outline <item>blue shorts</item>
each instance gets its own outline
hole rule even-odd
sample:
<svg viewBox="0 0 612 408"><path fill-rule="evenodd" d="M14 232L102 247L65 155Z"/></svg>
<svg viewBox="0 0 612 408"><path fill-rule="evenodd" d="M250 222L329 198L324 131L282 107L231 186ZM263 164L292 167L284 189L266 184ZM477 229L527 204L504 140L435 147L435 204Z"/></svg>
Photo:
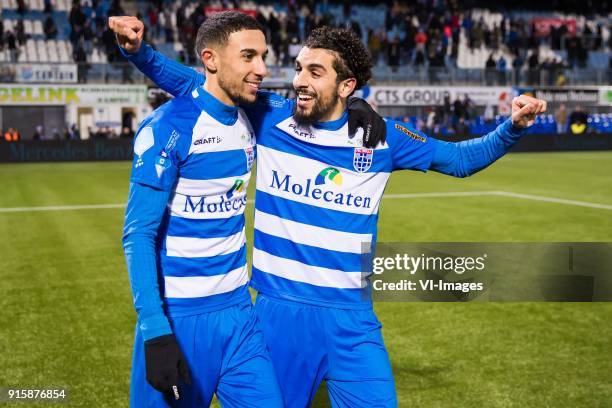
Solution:
<svg viewBox="0 0 612 408"><path fill-rule="evenodd" d="M165 400L164 395L153 388L146 380L146 375L143 338L137 326L134 347L130 396L130 407L208 407L215 392L223 407L283 407L282 398L267 349L252 306L250 302L233 306L217 311L190 316L170 319L173 332L186 359L190 370L192 385L179 384L182 397L179 401Z"/></svg>
<svg viewBox="0 0 612 408"><path fill-rule="evenodd" d="M322 380L326 380L331 406L340 408L379 407L398 407L392 370L381 332L381 326L372 309L364 310L349 310L315 306L271 297L259 294L256 299L255 310L265 337L284 400L287 408L302 408L310 406Z"/></svg>

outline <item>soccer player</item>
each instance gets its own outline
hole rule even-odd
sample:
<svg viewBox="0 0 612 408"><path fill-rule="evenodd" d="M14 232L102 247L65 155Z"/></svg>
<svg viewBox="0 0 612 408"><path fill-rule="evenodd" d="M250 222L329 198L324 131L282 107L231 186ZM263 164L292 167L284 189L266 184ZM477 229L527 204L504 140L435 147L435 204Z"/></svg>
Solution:
<svg viewBox="0 0 612 408"><path fill-rule="evenodd" d="M323 27L313 31L296 59L296 72L293 83L298 98L291 100L261 91L248 114L257 137L258 148L252 285L258 292L255 308L263 329L286 405L290 407L309 406L321 381L325 379L333 407L393 407L397 404L391 367L381 334L381 326L373 312L371 300L368 296L369 282L363 279L360 262L364 243L375 246L378 209L390 172L403 169L430 170L462 178L483 169L505 154L522 136L538 114L546 110L546 102L522 95L514 100L512 117L486 136L460 143L448 143L434 139L394 121L386 121L386 139L371 148L364 147L362 139L349 133L347 123L347 98L370 79L372 63L366 48L350 30ZM189 68L183 68L136 40L129 42L134 53L129 57L136 66L164 89L175 95L187 94L203 84L204 78ZM133 25L134 33L141 29Z"/></svg>
<svg viewBox="0 0 612 408"><path fill-rule="evenodd" d="M252 127L238 103L254 101L260 84L267 71L263 58L267 50L262 28L255 20L241 13L231 13L208 19L198 30L197 46L206 70L207 83L188 95L176 98L159 108L143 121L134 140L134 156L124 230L123 242L138 321L135 337L132 370L130 403L132 407L208 407L215 392L223 405L229 407L283 407L282 398L262 333L253 310L248 288L244 213L247 187L254 158L255 139Z"/></svg>

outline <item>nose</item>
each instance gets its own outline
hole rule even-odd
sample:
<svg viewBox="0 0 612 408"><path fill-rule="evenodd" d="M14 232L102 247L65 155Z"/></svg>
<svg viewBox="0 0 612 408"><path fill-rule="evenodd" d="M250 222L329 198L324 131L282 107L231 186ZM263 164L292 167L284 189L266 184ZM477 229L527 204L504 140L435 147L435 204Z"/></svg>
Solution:
<svg viewBox="0 0 612 408"><path fill-rule="evenodd" d="M305 70L298 70L300 71L296 71L293 81L293 85L295 89L304 88L308 88L308 83L307 78L305 72Z"/></svg>
<svg viewBox="0 0 612 408"><path fill-rule="evenodd" d="M256 75L262 78L268 75L268 72L267 67L263 58L262 57L258 57L255 62L254 73Z"/></svg>

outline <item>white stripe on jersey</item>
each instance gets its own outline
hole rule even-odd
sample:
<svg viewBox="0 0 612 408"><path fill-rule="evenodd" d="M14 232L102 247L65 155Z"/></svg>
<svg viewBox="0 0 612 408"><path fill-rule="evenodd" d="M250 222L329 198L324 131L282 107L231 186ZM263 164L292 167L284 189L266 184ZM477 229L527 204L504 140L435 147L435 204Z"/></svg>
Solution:
<svg viewBox="0 0 612 408"><path fill-rule="evenodd" d="M297 261L279 257L268 253L257 248L253 248L253 266L260 270L289 280L301 282L319 286L347 289L357 289L365 287L365 280L362 279L362 272L348 272L322 267L308 265Z"/></svg>
<svg viewBox="0 0 612 408"><path fill-rule="evenodd" d="M198 238L170 236L166 236L166 255L174 257L193 258L210 257L228 254L240 250L246 241L244 227L241 232L226 237L210 238Z"/></svg>
<svg viewBox="0 0 612 408"><path fill-rule="evenodd" d="M343 232L301 223L285 219L256 210L255 213L255 229L270 235L286 239L296 243L308 245L330 250L360 254L363 253L363 243L367 243L369 248L372 238L372 234L363 234Z"/></svg>
<svg viewBox="0 0 612 408"><path fill-rule="evenodd" d="M246 190L251 176L250 172L242 175L223 178L203 180L194 179L190 179L182 177L179 178L175 189L177 193L185 195L198 196L205 190L207 196L217 195L226 193L233 187L237 180L241 180L244 184L242 189Z"/></svg>
<svg viewBox="0 0 612 408"><path fill-rule="evenodd" d="M164 276L165 286L165 297L170 298L190 298L211 296L232 291L248 282L247 264L244 266L233 270L225 274L210 276L200 276L186 277Z"/></svg>
<svg viewBox="0 0 612 408"><path fill-rule="evenodd" d="M325 184L315 185L315 181L320 172L330 167L328 164L312 159L283 152L260 145L258 145L258 154L257 189L275 196L319 207L357 214L372 215L377 213L379 204L390 173L384 172L359 173L343 168L336 168L340 171L342 180L340 186L327 180ZM311 192L316 188L323 192L330 191L329 197L339 198L337 193L341 193L345 199L349 193L353 195L357 194L362 198L366 198L368 206L346 205L332 201L331 202L315 198ZM304 194L308 185L311 193L308 197ZM291 169L291 173L287 173L285 169ZM365 205L365 200L359 202Z"/></svg>
<svg viewBox="0 0 612 408"><path fill-rule="evenodd" d="M296 122L293 116L289 117L276 125L279 129L299 140L319 145L335 147L363 147L363 129L359 129L353 138L349 138L348 133L348 121L339 130L332 130L322 129L310 126L301 125ZM387 149L388 147L386 142L375 147L376 150Z"/></svg>
<svg viewBox="0 0 612 408"><path fill-rule="evenodd" d="M251 125L242 109L238 108L238 119L234 125L225 125L217 121L205 111L202 111L193 129L192 140L188 154L201 153L206 153L242 149L255 145L255 137Z"/></svg>

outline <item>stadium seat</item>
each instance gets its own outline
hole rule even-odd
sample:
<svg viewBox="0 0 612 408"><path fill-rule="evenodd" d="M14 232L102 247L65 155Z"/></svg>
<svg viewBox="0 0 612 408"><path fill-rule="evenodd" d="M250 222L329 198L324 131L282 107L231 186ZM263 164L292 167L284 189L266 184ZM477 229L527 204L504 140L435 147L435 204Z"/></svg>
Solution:
<svg viewBox="0 0 612 408"><path fill-rule="evenodd" d="M26 19L22 22L24 23L24 28L26 33L28 33L32 34L33 32L33 27L32 20Z"/></svg>
<svg viewBox="0 0 612 408"><path fill-rule="evenodd" d="M40 20L34 20L33 23L33 33L36 35L44 35L44 33L42 23Z"/></svg>

